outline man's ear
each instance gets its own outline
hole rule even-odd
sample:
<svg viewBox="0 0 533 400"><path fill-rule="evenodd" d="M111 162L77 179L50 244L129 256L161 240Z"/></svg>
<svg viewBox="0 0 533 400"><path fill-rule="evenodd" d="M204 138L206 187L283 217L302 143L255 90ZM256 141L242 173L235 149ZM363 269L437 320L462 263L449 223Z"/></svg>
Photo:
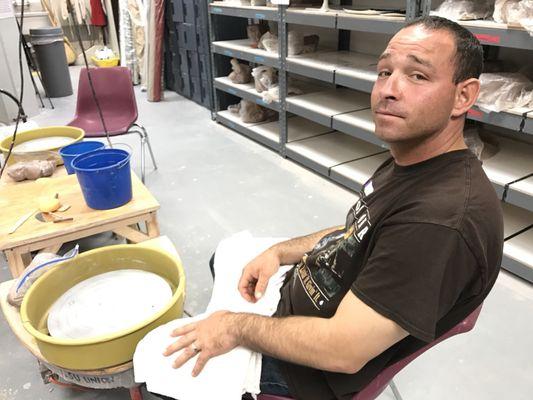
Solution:
<svg viewBox="0 0 533 400"><path fill-rule="evenodd" d="M463 115L473 106L477 99L480 89L480 80L475 78L471 78L459 83L458 82L456 89L454 107L452 111L452 117L459 117Z"/></svg>

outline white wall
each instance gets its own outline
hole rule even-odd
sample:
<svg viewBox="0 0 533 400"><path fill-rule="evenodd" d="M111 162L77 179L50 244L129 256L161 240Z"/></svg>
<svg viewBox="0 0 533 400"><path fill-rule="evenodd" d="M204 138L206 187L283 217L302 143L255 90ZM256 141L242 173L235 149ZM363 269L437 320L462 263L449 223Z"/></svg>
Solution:
<svg viewBox="0 0 533 400"><path fill-rule="evenodd" d="M0 19L0 87L12 93L18 98L20 94L20 80L18 60L18 29L14 17L9 17ZM28 116L33 116L38 114L39 110L35 93L31 81L24 53L22 53L22 62L24 78L24 95L23 106L25 111ZM3 95L0 95L0 122L8 124L12 124L12 119L16 117L18 110L14 102Z"/></svg>

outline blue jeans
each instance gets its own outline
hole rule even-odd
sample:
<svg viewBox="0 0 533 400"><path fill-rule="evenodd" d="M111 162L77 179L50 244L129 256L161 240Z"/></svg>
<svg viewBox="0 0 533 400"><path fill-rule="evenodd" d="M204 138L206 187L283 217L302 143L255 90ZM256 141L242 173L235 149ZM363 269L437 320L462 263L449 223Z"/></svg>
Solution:
<svg viewBox="0 0 533 400"><path fill-rule="evenodd" d="M260 381L260 387L261 393L290 397L288 386L281 372L279 364L280 361L269 356L263 355L262 362L262 369Z"/></svg>

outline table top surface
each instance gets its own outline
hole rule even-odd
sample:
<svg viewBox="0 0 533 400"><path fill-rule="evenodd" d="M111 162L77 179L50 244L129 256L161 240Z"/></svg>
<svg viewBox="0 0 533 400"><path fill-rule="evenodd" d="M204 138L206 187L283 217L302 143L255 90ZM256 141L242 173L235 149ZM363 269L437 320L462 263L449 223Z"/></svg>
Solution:
<svg viewBox="0 0 533 400"><path fill-rule="evenodd" d="M4 185L0 185L0 209L2 213L0 220L0 250L10 249L41 240L49 239L86 229L103 225L155 211L159 208L159 204L149 191L132 172L132 185L133 197L131 201L120 207L108 210L95 210L88 207L85 202L75 175L61 175L44 180ZM53 196L57 193L62 205L71 205L70 209L58 214L64 217L72 217L73 221L56 223L39 221L34 214L12 234L7 234L20 218L33 211L37 215L39 198L43 196Z"/></svg>
<svg viewBox="0 0 533 400"><path fill-rule="evenodd" d="M33 183L35 181L28 180L17 182L10 177L9 176L6 171L4 173L0 179L0 190L2 190L5 186L16 185L24 185ZM66 169L63 165L56 167L56 169L53 174L50 178L54 178L68 175Z"/></svg>

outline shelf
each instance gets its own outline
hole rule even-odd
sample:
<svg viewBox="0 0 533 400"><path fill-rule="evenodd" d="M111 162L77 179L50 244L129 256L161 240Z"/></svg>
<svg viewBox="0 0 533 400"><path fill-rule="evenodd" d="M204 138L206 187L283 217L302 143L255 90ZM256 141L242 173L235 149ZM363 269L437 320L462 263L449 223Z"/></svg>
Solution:
<svg viewBox="0 0 533 400"><path fill-rule="evenodd" d="M326 134L298 141L294 141L286 145L287 155L292 158L310 168L323 175L328 176L330 169L340 164L367 157L382 151L382 149L369 143L339 132L333 132Z"/></svg>
<svg viewBox="0 0 533 400"><path fill-rule="evenodd" d="M334 79L335 64L330 57L335 57L339 53L335 51L317 51L319 52L293 56L289 56L287 59L287 71L326 82L333 83Z"/></svg>
<svg viewBox="0 0 533 400"><path fill-rule="evenodd" d="M337 15L337 29L369 32L373 33L394 34L400 30L406 22L404 17L395 17L373 16L368 16L351 14L341 11Z"/></svg>
<svg viewBox="0 0 533 400"><path fill-rule="evenodd" d="M307 119L296 116L288 118L288 143L303 140L312 137L325 134L325 133L332 132L332 129L316 123Z"/></svg>
<svg viewBox="0 0 533 400"><path fill-rule="evenodd" d="M504 258L502 262L502 267L532 282L533 282L533 228L530 229L504 242ZM533 224L533 213L527 211L518 207L502 203L502 207L504 216L504 237L506 238L528 227Z"/></svg>
<svg viewBox="0 0 533 400"><path fill-rule="evenodd" d="M504 239L524 229L533 224L533 213L516 206L508 204L502 202L502 209L504 217Z"/></svg>
<svg viewBox="0 0 533 400"><path fill-rule="evenodd" d="M277 141L273 139L271 132L266 135L264 130L257 130L258 127L265 124L269 124L269 122L253 123L244 123L237 115L227 111L219 111L216 116L216 121L260 143L276 151L279 151L279 133ZM278 124L277 120L275 123Z"/></svg>
<svg viewBox="0 0 533 400"><path fill-rule="evenodd" d="M336 11L326 12L320 12L318 8L315 10L308 10L304 8L294 8L292 7L287 9L286 19L288 23L329 28L336 28L336 17L337 13Z"/></svg>
<svg viewBox="0 0 533 400"><path fill-rule="evenodd" d="M267 52L266 50L253 48L251 46L251 41L248 39L238 39L240 40L220 41L216 41L212 43L212 52L235 58L273 67L279 68L278 53Z"/></svg>
<svg viewBox="0 0 533 400"><path fill-rule="evenodd" d="M288 142L292 142L301 140L331 132L331 129L315 123L304 118L294 116L288 118ZM273 122L255 125L253 129L259 134L276 142L279 142L279 124L278 120Z"/></svg>
<svg viewBox="0 0 533 400"><path fill-rule="evenodd" d="M367 181L381 164L391 157L390 152L386 152L374 155L360 160L354 161L331 168L330 175L331 179L357 192L361 189L362 185Z"/></svg>
<svg viewBox="0 0 533 400"><path fill-rule="evenodd" d="M475 106L468 111L467 115L469 119L512 130L518 131L522 120L522 114L529 110L525 108L509 110L500 112L486 112ZM523 131L523 133L532 134L533 136L533 112L529 112Z"/></svg>
<svg viewBox="0 0 533 400"><path fill-rule="evenodd" d="M518 28L509 27L505 24L498 23L493 21L479 20L474 21L461 21L460 24L471 31L483 45L489 45L516 48L529 50L533 50L533 40L526 30Z"/></svg>
<svg viewBox="0 0 533 400"><path fill-rule="evenodd" d="M510 185L510 189L507 196L507 202L529 210L533 212L533 177L531 177Z"/></svg>
<svg viewBox="0 0 533 400"><path fill-rule="evenodd" d="M367 92L371 92L372 88L377 77L376 67L377 61L376 56L361 53L345 51L320 51L316 53L287 57L287 70L291 72L320 80L345 86L350 88Z"/></svg>
<svg viewBox="0 0 533 400"><path fill-rule="evenodd" d="M330 127L332 126L332 117L336 115L364 109L370 107L370 97L368 94L347 89L333 89L324 91L289 97L287 100L287 111L301 116L323 125Z"/></svg>
<svg viewBox="0 0 533 400"><path fill-rule="evenodd" d="M502 262L502 267L511 272L533 283L533 228L530 229L519 235L509 240L504 243L504 256Z"/></svg>
<svg viewBox="0 0 533 400"><path fill-rule="evenodd" d="M493 184L499 197L501 198L506 184L529 174L533 172L533 146L503 137L494 135L488 135L489 143L492 140L499 143L499 150L495 155L487 159L483 159L483 168L488 177ZM524 194L533 196L533 188L530 183L526 182L519 186ZM511 193L516 191L516 184L509 186L507 202L511 202ZM529 209L533 211L533 197L529 198ZM513 193L513 196L517 195Z"/></svg>
<svg viewBox="0 0 533 400"><path fill-rule="evenodd" d="M355 137L374 144L383 148L388 148L388 144L380 140L374 133L375 127L372 112L370 109L363 110L337 115L333 117L332 128Z"/></svg>
<svg viewBox="0 0 533 400"><path fill-rule="evenodd" d="M220 77L214 79L214 86L218 89L224 91L233 95L238 96L246 100L252 101L256 103L261 106L269 108L279 112L280 110L280 106L278 102L273 102L269 104L262 99L261 94L257 92L253 83L243 84L238 84L234 83L227 77Z"/></svg>
<svg viewBox="0 0 533 400"><path fill-rule="evenodd" d="M229 5L224 2L214 2L209 5L209 13L219 15L223 15L246 18L264 20L269 20L278 21L278 11L276 7L256 6L249 6Z"/></svg>

